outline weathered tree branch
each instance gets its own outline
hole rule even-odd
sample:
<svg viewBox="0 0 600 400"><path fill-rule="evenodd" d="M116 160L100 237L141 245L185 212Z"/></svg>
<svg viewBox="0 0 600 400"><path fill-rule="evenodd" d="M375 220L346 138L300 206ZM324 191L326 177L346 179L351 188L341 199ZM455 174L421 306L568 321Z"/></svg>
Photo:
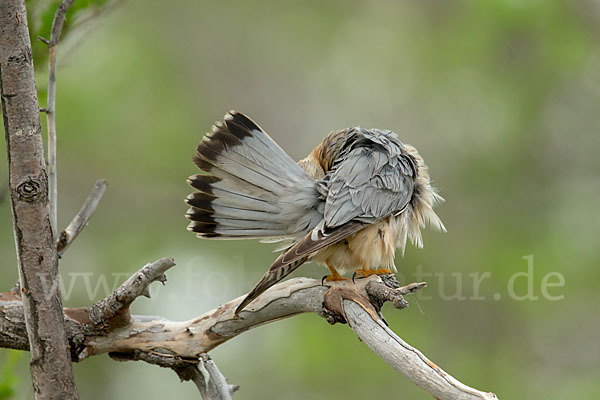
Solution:
<svg viewBox="0 0 600 400"><path fill-rule="evenodd" d="M350 326L363 342L376 354L397 371L407 376L418 386L430 393L436 398L442 400L479 400L483 399L488 400L497 399L495 394L474 389L458 381L428 359L418 350L406 343L392 331L380 320L375 320L358 304L350 300L343 300L344 314Z"/></svg>
<svg viewBox="0 0 600 400"><path fill-rule="evenodd" d="M141 268L109 296L87 308L73 308L65 309L66 322L73 361L81 361L89 356L85 342L88 337L105 334L117 328L128 326L131 321L129 306L139 296L150 297L149 290L150 284L156 281L164 283L166 279L164 273L175 264L172 258L162 258ZM174 370L181 380L194 382L204 399L219 400L231 399L232 394L237 390L238 386L228 384L216 365L205 352L195 357L185 357L164 353L158 348L150 351L109 352L110 357L118 361L139 360ZM12 291L0 294L0 347L5 347L24 350L28 349L28 342L24 328L21 299L18 292Z"/></svg>
<svg viewBox="0 0 600 400"><path fill-rule="evenodd" d="M69 309L65 311L69 328L73 358L79 361L96 354L108 353L117 360L141 360L173 369L184 380L193 380L205 398L228 399L235 388L225 382L221 374L213 370L205 355L210 350L249 329L304 312L314 312L324 317L331 323L348 321L349 325L367 346L393 367L440 400L495 399L495 395L479 391L461 383L436 366L421 353L403 341L388 328L379 316L380 306L388 300L398 309L408 306L402 296L425 287L426 283L415 283L400 287L384 278L373 276L365 279L358 279L355 284L349 281L328 283L324 286L317 279L295 278L274 286L253 302L236 317L234 311L243 296L188 321L176 322L157 317L133 316L123 319L118 312L99 313L104 316L99 325L93 322L88 309ZM144 294L146 286L161 277L163 272L171 266L170 259L162 259L145 267L127 281L113 294L92 307L111 310L120 309L106 304L121 304L124 310L135 297ZM0 295L0 333L0 347L23 348L22 329L19 318L19 301L9 294ZM216 388L209 390L211 379Z"/></svg>
<svg viewBox="0 0 600 400"><path fill-rule="evenodd" d="M231 400L233 393L240 389L238 385L231 385L227 383L226 379L220 371L217 366L207 353L205 353L200 356L200 363L197 374L194 370L194 377L192 379L202 394L203 399L216 399Z"/></svg>
<svg viewBox="0 0 600 400"><path fill-rule="evenodd" d="M87 224L92 215L96 209L107 187L107 182L103 179L99 179L95 184L90 194L78 212L69 224L60 234L57 241L57 252L59 257L63 255L66 250L76 238Z"/></svg>
<svg viewBox="0 0 600 400"><path fill-rule="evenodd" d="M201 354L199 358L194 360L183 359L176 357L162 355L155 353L136 351L133 353L109 353L110 357L117 361L142 361L165 368L170 368L176 373L182 381L191 381L195 384L204 400L231 400L233 393L239 389L239 386L228 384L225 378L209 355L205 353Z"/></svg>
<svg viewBox="0 0 600 400"><path fill-rule="evenodd" d="M47 97L47 104L45 110L47 120L48 140L48 160L47 164L48 182L50 205L50 220L54 237L57 237L57 203L58 199L57 188L57 178L56 145L57 144L55 111L56 99L56 48L60 39L66 14L75 0L63 0L58 6L53 20L50 39L47 43L49 51L49 73Z"/></svg>
<svg viewBox="0 0 600 400"><path fill-rule="evenodd" d="M117 317L120 321L119 326L124 326L128 324L130 320L129 312L129 306L137 297L142 296L150 298L149 286L153 281L166 282L166 277L164 273L175 264L173 258L163 258L145 266L132 276L108 297L92 305L89 314L91 321L97 326L105 326L110 325L115 326L114 321Z"/></svg>
<svg viewBox="0 0 600 400"><path fill-rule="evenodd" d="M31 355L30 366L35 396L38 399L74 399L78 398L70 362L58 278L58 261L55 242L50 220L50 209L48 199L48 181L44 165L44 155L38 102L34 76L32 55L27 22L27 14L24 0L5 0L0 3L0 82L9 167L9 185L21 286L23 324L21 328L26 328Z"/></svg>

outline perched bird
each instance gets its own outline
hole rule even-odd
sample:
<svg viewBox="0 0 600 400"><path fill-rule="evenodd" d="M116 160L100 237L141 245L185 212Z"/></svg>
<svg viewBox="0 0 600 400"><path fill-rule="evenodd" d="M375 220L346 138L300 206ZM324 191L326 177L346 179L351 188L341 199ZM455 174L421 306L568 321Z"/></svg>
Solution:
<svg viewBox="0 0 600 400"><path fill-rule="evenodd" d="M443 200L431 185L427 167L415 148L400 141L395 133L385 130L354 127L332 132L304 159L296 163L254 122L242 113L230 111L221 122L216 123L198 146L194 162L206 174L190 176L188 183L198 191L185 198L190 208L186 215L191 222L187 228L203 239L261 239L272 242L283 241L286 249L274 262L263 277L237 308L236 315L258 296L307 261L316 261L325 265L331 273L325 279L329 281L342 280L341 274L354 271L361 276L389 273L396 270L394 263L395 249L399 247L403 253L408 238L418 247L423 247L420 229L428 223L439 231L445 231L444 225L433 210L434 205Z"/></svg>

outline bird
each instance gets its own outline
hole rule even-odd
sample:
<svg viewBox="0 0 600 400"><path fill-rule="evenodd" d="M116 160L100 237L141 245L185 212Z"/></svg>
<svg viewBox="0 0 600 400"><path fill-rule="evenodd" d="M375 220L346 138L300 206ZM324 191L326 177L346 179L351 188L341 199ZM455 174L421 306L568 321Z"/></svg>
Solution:
<svg viewBox="0 0 600 400"><path fill-rule="evenodd" d="M304 159L296 162L254 121L240 112L230 110L202 139L192 160L203 173L190 176L187 182L195 191L184 200L189 206L186 216L189 221L188 229L202 239L259 239L265 242L281 242L283 250L254 288L246 295L235 311L236 316L261 294L306 262L313 261L324 265L331 272L323 279L329 282L347 279L341 276L354 271L353 276L365 277L375 274L388 274L397 270L394 261L396 248L402 249L402 256L408 239L420 249L423 245L421 231L426 225L445 233L446 228L433 209L443 199L431 182L426 164L415 148L401 141L393 131L355 127L330 132Z"/></svg>

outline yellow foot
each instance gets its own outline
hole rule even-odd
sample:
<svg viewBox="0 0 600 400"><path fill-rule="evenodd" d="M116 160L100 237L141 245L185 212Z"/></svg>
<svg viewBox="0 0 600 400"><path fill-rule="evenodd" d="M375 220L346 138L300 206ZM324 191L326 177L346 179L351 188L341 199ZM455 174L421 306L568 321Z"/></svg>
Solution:
<svg viewBox="0 0 600 400"><path fill-rule="evenodd" d="M392 272L390 269L381 267L383 268L376 269L376 273L380 275L384 275L391 274Z"/></svg>
<svg viewBox="0 0 600 400"><path fill-rule="evenodd" d="M354 276L362 277L366 277L377 274L378 275L382 275L391 274L391 270L387 268L371 269L366 269L363 265L362 269L359 269L355 271Z"/></svg>
<svg viewBox="0 0 600 400"><path fill-rule="evenodd" d="M327 282L337 281L341 281L348 280L347 278L343 278L341 275L337 274L330 274L332 275L327 275L322 279Z"/></svg>
<svg viewBox="0 0 600 400"><path fill-rule="evenodd" d="M334 281L338 281L349 280L345 278L344 278L339 274L335 268L331 266L326 261L326 264L331 273L331 274L324 277L323 276L322 282L325 281L330 282Z"/></svg>

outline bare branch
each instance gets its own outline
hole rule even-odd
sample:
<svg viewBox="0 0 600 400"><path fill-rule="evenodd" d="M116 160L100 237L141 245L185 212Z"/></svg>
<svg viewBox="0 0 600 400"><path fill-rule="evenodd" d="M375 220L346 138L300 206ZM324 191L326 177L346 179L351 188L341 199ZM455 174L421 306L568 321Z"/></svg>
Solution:
<svg viewBox="0 0 600 400"><path fill-rule="evenodd" d="M28 335L26 328L24 312L22 300L18 292L12 291L0 293L0 347L22 350L30 350Z"/></svg>
<svg viewBox="0 0 600 400"><path fill-rule="evenodd" d="M408 303L404 300L403 296L424 288L427 286L427 282L413 283L403 287L393 288L387 285L377 281L373 281L368 283L365 288L368 295L372 302L377 302L380 308L384 302L391 302L394 307L398 309L403 309L408 307Z"/></svg>
<svg viewBox="0 0 600 400"><path fill-rule="evenodd" d="M31 356L30 367L34 390L35 399L78 399L67 343L62 304L58 282L58 261L55 242L50 220L50 208L48 198L48 182L44 164L40 117L34 75L32 53L27 21L27 14L24 0L2 0L0 6L0 84L9 162L9 186L14 225L14 232L21 286L23 325L26 329Z"/></svg>
<svg viewBox="0 0 600 400"><path fill-rule="evenodd" d="M38 36L38 40L47 45L50 45L50 41L47 39L41 36ZM42 112L45 112L45 109L43 109L44 111ZM42 110L41 108L40 111Z"/></svg>
<svg viewBox="0 0 600 400"><path fill-rule="evenodd" d="M201 393L204 400L230 400L234 392L238 390L239 386L235 385L231 385L227 383L226 379L220 371L215 363L208 354L203 353L200 358L200 363L197 368L198 373L194 373L193 381L196 385Z"/></svg>
<svg viewBox="0 0 600 400"><path fill-rule="evenodd" d="M205 353L201 354L199 358L193 359L189 359L152 352L136 351L132 353L109 353L110 357L117 361L142 361L165 368L170 368L176 373L182 381L191 381L195 384L204 400L231 400L233 393L239 389L239 386L228 384L225 378L209 355Z"/></svg>
<svg viewBox="0 0 600 400"><path fill-rule="evenodd" d="M45 110L47 120L48 140L48 158L47 163L48 185L50 204L50 220L54 237L57 238L57 178L56 145L57 140L56 133L55 107L56 99L56 47L60 39L65 18L68 10L75 0L63 0L59 5L55 13L51 30L51 36L48 43L49 55L49 74L48 83L47 104Z"/></svg>
<svg viewBox="0 0 600 400"><path fill-rule="evenodd" d="M137 297L142 296L150 297L149 287L152 282L159 281L164 283L166 280L165 272L175 265L173 258L163 258L151 263L147 264L127 280L108 297L92 305L89 314L90 320L96 325L109 326L113 328L119 326L124 326L128 324L130 319L129 310L129 306Z"/></svg>
<svg viewBox="0 0 600 400"><path fill-rule="evenodd" d="M371 314L367 312L357 303L350 300L343 300L344 315L352 329L369 348L397 371L402 373L408 377L418 386L422 388L440 400L486 400L497 399L495 394L477 390L463 384L444 371L428 359L418 350L406 343L392 331L380 319L373 319Z"/></svg>
<svg viewBox="0 0 600 400"><path fill-rule="evenodd" d="M99 179L95 184L90 194L77 214L65 229L60 234L57 243L57 250L59 257L63 255L66 250L87 224L98 205L107 187L107 182L103 179Z"/></svg>
<svg viewBox="0 0 600 400"><path fill-rule="evenodd" d="M63 0L59 5L56 10L51 29L51 33L49 46L56 46L60 39L62 32L63 26L66 16L66 14L74 2L74 0Z"/></svg>
<svg viewBox="0 0 600 400"><path fill-rule="evenodd" d="M387 300L402 309L407 305L401 295L412 293L426 286L424 282L398 287L386 277L372 276L355 281L331 282L323 285L317 280L305 278L295 278L273 286L236 316L234 311L244 297L240 297L189 321L175 322L158 317L132 316L123 324L107 323L107 328L85 333L81 329L73 331L85 336L85 340L80 341L77 358L82 360L90 356L107 352L114 358L130 360L141 360L173 369L185 380L192 380L198 387L205 399L229 399L235 387L229 386L214 364L205 359L199 363L204 354L234 337L252 328L305 312L314 312L326 318L331 323L346 321L359 337L365 343L380 357L440 400L453 400L496 399L495 395L479 391L462 384L435 365L420 352L404 342L386 326L379 316L380 306ZM126 303L140 294L147 285L161 275L162 268L151 268L155 263L146 266L119 288L120 296L114 294L103 302L113 304ZM3 304L0 296L0 331L13 332L11 337L18 336L15 326L15 310ZM76 312L66 310L72 324L93 324L90 319L78 317ZM137 288L132 289L140 278L135 278L145 269L154 270ZM205 380L208 375L221 393L210 398L210 380ZM3 321L2 314L9 315L8 310L12 316L12 326ZM0 346L10 345L10 341L0 335ZM130 292L135 294L124 295L123 291L128 287ZM119 315L117 311L107 315Z"/></svg>

